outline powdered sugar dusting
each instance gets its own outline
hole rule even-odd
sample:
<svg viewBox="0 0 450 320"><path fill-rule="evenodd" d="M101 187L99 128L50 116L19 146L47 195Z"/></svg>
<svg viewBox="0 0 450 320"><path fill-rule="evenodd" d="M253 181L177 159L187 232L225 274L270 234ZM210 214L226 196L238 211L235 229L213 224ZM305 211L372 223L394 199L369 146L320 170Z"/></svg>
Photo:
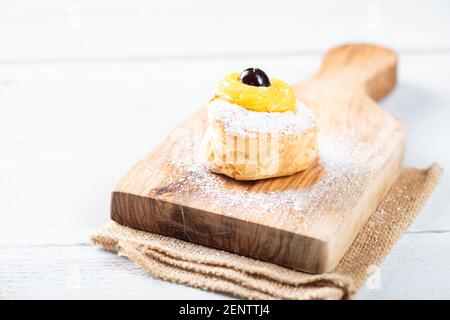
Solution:
<svg viewBox="0 0 450 320"><path fill-rule="evenodd" d="M221 99L217 99L207 104L208 118L219 121L225 126L225 131L240 136L246 136L256 132L261 133L284 134L291 134L300 132L306 129L311 128L316 126L316 121L310 110L299 101L297 101L297 108L296 112L258 112L249 110L237 105Z"/></svg>
<svg viewBox="0 0 450 320"><path fill-rule="evenodd" d="M177 201L191 205L200 204L205 208L219 208L221 214L232 216L238 214L241 219L244 213L249 218L270 215L280 215L285 219L291 219L296 222L297 226L307 229L312 220L318 220L326 214L330 214L330 207L336 215L347 206L351 200L357 199L362 185L366 182L371 169L370 158L374 151L371 147L359 142L354 138L347 136L337 137L319 134L319 150L320 156L317 168L317 179L311 184L307 186L294 186L284 189L266 192L253 189L254 182L240 182L238 187L230 188L231 178L210 172L196 155L202 136L202 130L194 135L181 132L174 132L177 142L169 161L172 170L177 179L165 182L175 190L171 195Z"/></svg>

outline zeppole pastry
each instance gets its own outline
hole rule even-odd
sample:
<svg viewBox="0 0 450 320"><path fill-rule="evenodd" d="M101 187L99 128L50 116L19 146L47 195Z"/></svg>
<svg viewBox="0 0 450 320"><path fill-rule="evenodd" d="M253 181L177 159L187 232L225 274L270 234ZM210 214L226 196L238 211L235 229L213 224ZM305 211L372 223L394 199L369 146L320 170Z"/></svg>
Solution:
<svg viewBox="0 0 450 320"><path fill-rule="evenodd" d="M238 180L253 180L290 175L308 168L318 155L317 142L317 123L313 115L307 107L297 100L291 87L283 81L273 78L269 78L261 69L249 68L240 74L232 73L226 76L219 82L217 91L214 97L207 106L208 127L202 142L202 155L210 169L214 172L223 174Z"/></svg>

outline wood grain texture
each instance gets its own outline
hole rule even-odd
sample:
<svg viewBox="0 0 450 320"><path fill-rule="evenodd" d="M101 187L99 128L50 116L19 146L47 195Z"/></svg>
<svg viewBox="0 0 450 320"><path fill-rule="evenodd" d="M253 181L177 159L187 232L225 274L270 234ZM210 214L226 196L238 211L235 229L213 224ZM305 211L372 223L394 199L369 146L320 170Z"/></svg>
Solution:
<svg viewBox="0 0 450 320"><path fill-rule="evenodd" d="M351 175L338 177L332 194L321 194L308 207L297 214L287 207L281 207L262 214L248 214L248 209L237 205L232 213L226 210L226 204L216 197L202 198L197 185L192 180L192 172L180 169L174 163L184 157L191 157L197 150L185 138L203 133L205 124L204 113L202 109L176 129L169 138L135 166L121 179L112 195L111 218L121 224L245 255L296 269L317 273L327 272L335 267L395 178L402 163L404 151L404 131L401 123L379 107L374 100L386 96L395 85L396 55L391 51L380 47L365 45L348 45L333 49L326 55L322 67L316 75L297 87L298 96L310 106L318 118L320 130L325 134L345 137L350 145L362 143L371 146L370 155L366 155L364 168L355 168ZM232 201L232 194L239 192L248 195L296 190L308 190L318 184L330 168L320 162L307 170L293 176L248 183L238 182L222 176L221 185L227 191L220 197ZM187 181L183 188L178 184L180 180Z"/></svg>

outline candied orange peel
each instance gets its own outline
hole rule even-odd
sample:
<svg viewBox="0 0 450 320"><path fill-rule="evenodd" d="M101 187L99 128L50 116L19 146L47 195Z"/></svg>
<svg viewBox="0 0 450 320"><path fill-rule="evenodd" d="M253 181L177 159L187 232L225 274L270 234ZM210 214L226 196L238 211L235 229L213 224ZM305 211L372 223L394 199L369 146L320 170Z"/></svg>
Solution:
<svg viewBox="0 0 450 320"><path fill-rule="evenodd" d="M293 90L289 84L275 78L270 78L271 85L267 87L258 87L245 84L239 80L239 73L231 73L222 78L219 82L216 94L216 98L221 98L250 110L261 112L277 112L296 111L296 98Z"/></svg>

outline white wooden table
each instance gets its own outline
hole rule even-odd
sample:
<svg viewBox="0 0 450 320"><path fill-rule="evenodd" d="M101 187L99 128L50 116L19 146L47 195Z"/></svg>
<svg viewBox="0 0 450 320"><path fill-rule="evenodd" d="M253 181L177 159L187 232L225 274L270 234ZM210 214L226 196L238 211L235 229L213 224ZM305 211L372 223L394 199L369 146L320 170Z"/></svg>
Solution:
<svg viewBox="0 0 450 320"><path fill-rule="evenodd" d="M270 74L292 82L308 77L318 68L322 51L341 42L358 41L381 43L400 52L399 88L381 104L403 120L408 130L407 166L425 167L435 161L450 169L450 3L443 1L328 1L264 1L244 2L236 0L215 3L206 0L195 3L184 1L119 1L93 0L55 1L11 1L0 2L0 298L131 298L214 299L228 297L154 279L126 259L90 246L88 240L90 232L107 223L110 191L114 183L125 170L144 155L174 127L210 97L216 82L223 74L257 65ZM422 298L450 298L450 178L445 174L438 187L415 222L394 248L380 268L376 281L360 291L356 299Z"/></svg>

